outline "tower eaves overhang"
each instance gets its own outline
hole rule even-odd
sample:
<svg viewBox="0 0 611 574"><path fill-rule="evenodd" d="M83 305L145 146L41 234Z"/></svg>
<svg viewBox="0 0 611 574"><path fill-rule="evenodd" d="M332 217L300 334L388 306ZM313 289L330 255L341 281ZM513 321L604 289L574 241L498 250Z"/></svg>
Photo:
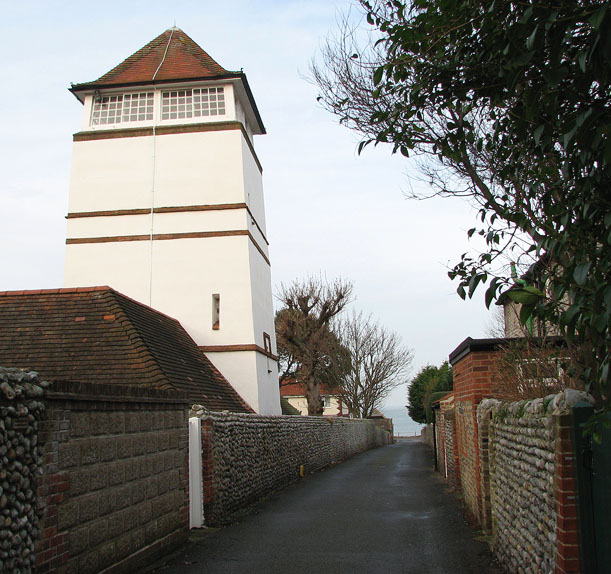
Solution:
<svg viewBox="0 0 611 574"><path fill-rule="evenodd" d="M201 77L155 80L145 82L101 83L96 81L71 85L68 89L77 99L82 105L86 95L100 91L113 90L117 90L125 88L156 87L166 86L180 84L192 84L204 82L210 83L215 82L226 81L230 82L237 88L238 94L241 98L249 103L255 122L256 129L255 133L259 135L264 135L267 133L253 95L245 73L240 72Z"/></svg>

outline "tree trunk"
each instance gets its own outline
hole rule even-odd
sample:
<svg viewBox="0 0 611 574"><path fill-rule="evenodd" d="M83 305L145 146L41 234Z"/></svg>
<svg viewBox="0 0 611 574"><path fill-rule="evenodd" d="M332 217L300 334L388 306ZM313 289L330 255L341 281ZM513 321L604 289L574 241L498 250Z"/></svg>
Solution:
<svg viewBox="0 0 611 574"><path fill-rule="evenodd" d="M306 396L308 407L308 416L322 416L324 408L320 395L318 381L312 376L308 376L305 380Z"/></svg>

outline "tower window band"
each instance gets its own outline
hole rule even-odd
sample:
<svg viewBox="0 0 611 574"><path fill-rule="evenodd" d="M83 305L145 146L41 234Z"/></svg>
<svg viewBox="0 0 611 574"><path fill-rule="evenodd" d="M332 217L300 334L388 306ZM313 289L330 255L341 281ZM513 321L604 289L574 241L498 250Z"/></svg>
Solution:
<svg viewBox="0 0 611 574"><path fill-rule="evenodd" d="M123 123L141 121L148 121L153 119L154 96L152 92L145 92L141 93L133 93L110 95L98 95L94 97L92 112L91 125L102 125Z"/></svg>
<svg viewBox="0 0 611 574"><path fill-rule="evenodd" d="M212 87L208 88L197 88L162 92L162 102L161 119L166 120L210 116L225 115L225 109L224 88L220 87Z"/></svg>

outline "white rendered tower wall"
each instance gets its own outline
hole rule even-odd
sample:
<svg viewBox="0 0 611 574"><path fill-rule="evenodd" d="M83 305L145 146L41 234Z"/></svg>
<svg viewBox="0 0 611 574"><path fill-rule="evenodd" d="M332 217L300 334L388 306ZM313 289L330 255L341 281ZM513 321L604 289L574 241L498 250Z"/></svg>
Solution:
<svg viewBox="0 0 611 574"><path fill-rule="evenodd" d="M161 97L168 86L115 89L104 93L123 95L127 93L153 93L154 119L111 125L91 125L95 93L84 95L83 129L74 136L64 284L68 287L107 285L178 320L227 379L255 411L266 414L280 414L268 244L265 232L265 217L261 169L254 150L247 105L242 102L239 81L214 84L215 89L222 88L226 105L223 116L160 120ZM210 82L197 82L180 89L207 88Z"/></svg>

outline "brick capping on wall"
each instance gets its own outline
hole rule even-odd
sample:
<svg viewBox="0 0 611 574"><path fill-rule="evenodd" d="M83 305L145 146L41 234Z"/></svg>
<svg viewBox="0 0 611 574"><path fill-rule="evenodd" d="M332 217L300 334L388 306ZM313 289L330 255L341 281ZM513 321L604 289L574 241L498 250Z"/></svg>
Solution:
<svg viewBox="0 0 611 574"><path fill-rule="evenodd" d="M183 405L189 402L187 394L182 392L138 386L117 385L112 384L87 383L68 381L53 381L45 396L52 400L61 400L107 402L125 402L131 400L140 403L155 403L161 405Z"/></svg>
<svg viewBox="0 0 611 574"><path fill-rule="evenodd" d="M73 135L73 141L78 142L107 139L112 139L134 137L169 135L178 134L215 131L240 130L247 144L255 162L261 174L263 169L256 153L253 145L242 123L235 121L225 121L223 122L212 122L178 125L171 125L150 127L134 128L124 128L108 130L102 130L78 132Z"/></svg>
<svg viewBox="0 0 611 574"><path fill-rule="evenodd" d="M475 339L468 337L458 345L449 355L449 361L453 366L470 353L476 352L501 350L508 345L515 342L523 341L524 337ZM564 338L559 336L549 336L544 339L547 344L551 343L562 346L566 344Z"/></svg>

